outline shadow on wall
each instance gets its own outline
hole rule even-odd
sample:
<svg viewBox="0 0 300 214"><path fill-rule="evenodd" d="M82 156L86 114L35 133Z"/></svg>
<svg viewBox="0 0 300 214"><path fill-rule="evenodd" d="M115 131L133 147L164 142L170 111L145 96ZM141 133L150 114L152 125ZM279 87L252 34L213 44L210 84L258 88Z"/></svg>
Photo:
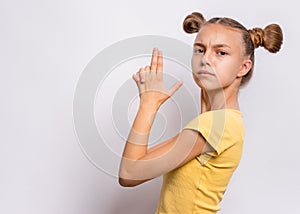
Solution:
<svg viewBox="0 0 300 214"><path fill-rule="evenodd" d="M160 192L162 177L159 177L135 187L128 187L130 188L120 186L120 191L113 195L115 196L108 201L112 202L107 206L108 212L107 214L139 214L143 213L144 214L154 214L156 210Z"/></svg>

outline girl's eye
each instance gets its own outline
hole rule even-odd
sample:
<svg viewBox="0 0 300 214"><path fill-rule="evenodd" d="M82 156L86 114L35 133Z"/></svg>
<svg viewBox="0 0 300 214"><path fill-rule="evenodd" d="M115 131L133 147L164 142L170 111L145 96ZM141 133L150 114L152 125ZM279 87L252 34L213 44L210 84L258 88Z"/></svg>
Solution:
<svg viewBox="0 0 300 214"><path fill-rule="evenodd" d="M224 51L219 51L216 53L223 56L228 54Z"/></svg>
<svg viewBox="0 0 300 214"><path fill-rule="evenodd" d="M204 50L202 49L194 49L194 53L204 53Z"/></svg>

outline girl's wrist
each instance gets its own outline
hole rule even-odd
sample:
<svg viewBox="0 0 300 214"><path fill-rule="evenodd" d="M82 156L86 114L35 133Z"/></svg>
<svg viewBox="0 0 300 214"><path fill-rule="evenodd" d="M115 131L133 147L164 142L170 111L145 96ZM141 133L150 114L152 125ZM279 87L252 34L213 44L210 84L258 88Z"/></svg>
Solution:
<svg viewBox="0 0 300 214"><path fill-rule="evenodd" d="M160 106L159 104L151 102L146 101L142 101L141 99L139 107L139 109L146 111L153 112L159 111L158 110Z"/></svg>
<svg viewBox="0 0 300 214"><path fill-rule="evenodd" d="M145 134L145 133L149 133L151 128L157 112L158 112L158 108L156 105L143 103L139 107L135 121L136 119L138 123L138 125L134 127L133 127L137 132Z"/></svg>

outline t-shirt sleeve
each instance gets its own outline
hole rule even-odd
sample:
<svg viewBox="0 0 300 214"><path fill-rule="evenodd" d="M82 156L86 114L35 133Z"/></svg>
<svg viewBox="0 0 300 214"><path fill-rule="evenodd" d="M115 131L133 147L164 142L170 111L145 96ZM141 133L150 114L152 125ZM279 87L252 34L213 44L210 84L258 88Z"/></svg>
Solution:
<svg viewBox="0 0 300 214"><path fill-rule="evenodd" d="M210 112L206 112L199 115L188 123L183 129L191 129L199 131L206 140L213 148L217 153L218 155L222 153L225 149L231 146L234 142L234 140L230 140L228 134L226 134L227 128L228 119L226 113L226 111L208 111Z"/></svg>

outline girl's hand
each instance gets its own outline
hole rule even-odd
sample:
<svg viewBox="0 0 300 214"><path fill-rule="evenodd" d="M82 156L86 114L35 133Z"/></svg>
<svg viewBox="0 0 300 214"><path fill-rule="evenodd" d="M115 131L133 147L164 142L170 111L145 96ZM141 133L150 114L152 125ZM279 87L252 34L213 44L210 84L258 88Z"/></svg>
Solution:
<svg viewBox="0 0 300 214"><path fill-rule="evenodd" d="M178 90L182 86L183 82L179 81L173 85L169 90L164 86L163 79L163 59L162 52L155 48L154 47L152 55L151 66L145 66L145 68L140 68L138 72L132 76L136 82L138 87L140 98L140 104L158 108L162 104Z"/></svg>

